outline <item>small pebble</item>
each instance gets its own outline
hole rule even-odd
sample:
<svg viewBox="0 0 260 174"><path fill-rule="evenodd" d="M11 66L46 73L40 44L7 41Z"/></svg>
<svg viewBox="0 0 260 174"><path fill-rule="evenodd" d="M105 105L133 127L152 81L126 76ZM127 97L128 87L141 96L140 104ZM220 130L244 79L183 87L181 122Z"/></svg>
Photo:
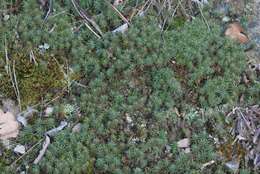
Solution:
<svg viewBox="0 0 260 174"><path fill-rule="evenodd" d="M4 15L4 16L3 20L6 21L11 17L8 15Z"/></svg>
<svg viewBox="0 0 260 174"><path fill-rule="evenodd" d="M185 138L177 142L177 146L180 148L188 148L190 144L190 142L188 138Z"/></svg>
<svg viewBox="0 0 260 174"><path fill-rule="evenodd" d="M223 22L229 22L230 20L231 19L227 16L224 16L222 19Z"/></svg>
<svg viewBox="0 0 260 174"><path fill-rule="evenodd" d="M15 153L24 154L26 151L24 146L22 145L17 145L14 149L14 151Z"/></svg>
<svg viewBox="0 0 260 174"><path fill-rule="evenodd" d="M81 123L76 124L72 129L72 132L75 133L79 133L81 129L81 125L82 127Z"/></svg>
<svg viewBox="0 0 260 174"><path fill-rule="evenodd" d="M187 154L191 152L190 148L185 148L184 150L184 154L185 153Z"/></svg>
<svg viewBox="0 0 260 174"><path fill-rule="evenodd" d="M54 108L50 106L46 108L45 111L45 116L47 117L51 115L53 113L54 109Z"/></svg>

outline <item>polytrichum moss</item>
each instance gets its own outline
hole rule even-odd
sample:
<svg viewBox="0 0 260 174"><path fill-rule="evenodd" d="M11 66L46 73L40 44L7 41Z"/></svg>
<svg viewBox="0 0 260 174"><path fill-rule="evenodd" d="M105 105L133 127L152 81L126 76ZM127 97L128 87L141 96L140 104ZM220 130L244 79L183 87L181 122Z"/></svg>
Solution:
<svg viewBox="0 0 260 174"><path fill-rule="evenodd" d="M6 97L13 98L17 98L13 85L16 75L17 84L20 95L21 104L22 108L26 107L26 106L35 104L40 101L45 100L52 97L56 93L62 90L66 86L66 82L64 78L64 75L62 67L62 62L60 63L57 61L62 61L62 59L55 59L54 55L42 54L37 51L34 52L34 62L26 51L21 51L8 55L8 63L4 56L1 56L0 73L0 90ZM10 67L11 73L7 73L8 66Z"/></svg>
<svg viewBox="0 0 260 174"><path fill-rule="evenodd" d="M215 146L213 138L226 137L225 114L229 108L237 105L241 95L248 87L241 82L241 75L245 70L246 60L241 47L228 39L221 37L221 27L208 20L209 27L197 16L188 22L183 16L174 17L173 21L169 19L164 27L158 27L158 15L153 13L152 8L142 15L136 15L130 20L131 24L125 33L117 33L109 32L124 23L105 1L95 0L78 1L82 9L86 10L100 28L103 33L102 39L96 39L93 33L83 26L79 15L69 0L55 2L49 17L45 21L45 13L35 0L22 1L22 8L18 15L10 15L10 19L6 21L0 19L0 33L5 33L0 40L0 75L0 91L8 97L16 98L10 77L6 72L5 46L8 47L9 62L12 72L14 67L21 96L22 107L38 103L45 99L49 99L69 85L70 94L50 104L54 111L47 117L36 117L22 129L16 142L26 146L27 150L40 140L46 131L58 126L62 120L67 120L68 126L53 137L44 156L38 165L30 164L36 157L41 148L40 144L17 162L17 168L12 167L11 171L31 173L131 173L139 174L152 173L222 173L215 170L222 171L223 164L219 164L219 152L230 154L229 143L219 149ZM2 171L18 157L5 151L0 160L0 173L9 173ZM30 60L30 49L39 47L42 43L47 43L51 46L43 54L33 49L36 62ZM127 18L126 7L134 7L137 1L130 0L117 7L122 14ZM184 149L178 147L178 141L184 138L190 139L189 152L185 153ZM250 96L254 102L258 95L256 86L249 86L250 90L246 92L245 97ZM200 166L213 160L217 162L202 171ZM80 76L79 84L70 86L75 74ZM63 67L67 67L66 59L75 73L71 74ZM76 123L80 124L80 130L76 132L71 131ZM44 110L45 106L40 105L39 111Z"/></svg>

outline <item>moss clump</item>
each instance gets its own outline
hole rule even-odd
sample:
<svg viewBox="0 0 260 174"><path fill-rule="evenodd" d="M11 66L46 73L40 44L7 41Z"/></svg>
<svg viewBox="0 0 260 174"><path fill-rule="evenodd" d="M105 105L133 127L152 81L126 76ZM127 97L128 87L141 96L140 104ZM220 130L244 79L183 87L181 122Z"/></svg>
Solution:
<svg viewBox="0 0 260 174"><path fill-rule="evenodd" d="M81 131L75 134L67 130L55 137L54 142L40 165L35 167L34 171L46 171L53 173L62 171L66 173L84 173L90 161L94 160L94 172L99 173L201 173L201 165L211 160L216 160L215 149L206 132L207 124L212 118L198 116L192 108L200 106L212 108L218 105L236 102L239 92L237 88L240 75L243 70L244 57L240 48L233 43L220 37L220 31L217 26L211 25L211 33L200 19L184 25L181 30L167 30L163 39L161 33L152 17L135 20L126 34L107 34L102 41L90 40L88 46L73 47L72 51L76 58L76 63L81 66L79 69L87 81L85 90L80 94L80 108L85 117L81 119L83 127ZM191 153L187 154L183 153L181 149L171 148L176 146L177 141L185 137L190 137L192 141L191 146ZM176 108L183 113L190 113L179 116L176 112ZM78 50L82 50L83 54L76 54ZM127 117L132 119L132 123L128 123ZM213 173L214 169L209 169L209 173Z"/></svg>
<svg viewBox="0 0 260 174"><path fill-rule="evenodd" d="M32 105L38 103L43 100L51 98L55 94L64 88L66 85L62 68L55 57L47 54L42 55L35 50L34 56L36 62L30 60L30 56L26 54L25 55L26 51L21 51L21 52L8 55L9 59L8 63L3 56L1 56L0 73L1 74L0 81L0 91L7 97L16 98L16 95L14 91L13 84L15 80L14 74L15 74L20 95L21 104L23 108L29 105ZM10 67L11 73L7 73L8 66Z"/></svg>
<svg viewBox="0 0 260 174"><path fill-rule="evenodd" d="M235 104L241 91L240 76L245 68L245 61L242 49L237 45L221 36L220 27L215 25L208 21L211 30L210 32L204 22L197 18L191 22L185 24L183 18L175 18L175 22L166 24L167 29L163 33L159 27L154 13L147 13L141 17L134 17L127 32L116 34L109 32L122 23L120 19L104 0L80 0L80 6L88 11L104 33L102 39L96 40L91 32L84 27L79 27L78 15L69 0L54 2L54 9L47 20L43 22L45 15L35 0L23 1L23 7L17 16L12 15L8 21L0 20L3 26L0 30L5 33L9 46L14 50L18 48L34 48L43 43L49 43L52 47L47 51L59 55L64 55L73 66L74 70L80 73L82 78L79 85L71 90L72 96L63 99L65 104L56 110L48 117L37 118L21 131L17 142L31 148L41 137L48 130L59 125L59 121L66 119L69 123L67 127L54 136L41 162L37 165L30 165L39 150L40 145L18 162L19 169L28 173L119 173L149 174L166 173L202 173L201 166L212 160L217 160L214 145L208 134L215 132L224 134L223 117L216 111L215 107ZM42 98L47 93L52 95L66 85L60 67L49 54L43 54L35 53L38 65L31 63L24 54L9 53L11 64L15 63L19 88L27 86L23 95L31 94L34 84L38 84L36 96L33 103ZM191 142L190 148L191 152L187 154L181 149L177 147L177 142L184 138L189 138ZM8 82L7 92L14 97L12 86L4 69L6 59L2 56L2 78ZM129 3L132 8L138 1L132 0L117 8L124 13ZM74 125L74 121L81 123L81 128L79 132L72 132L70 125ZM7 152L7 158L0 162L1 169L12 161L8 157L12 155ZM205 173L214 173L216 168L212 165L207 168ZM257 90L252 85L252 89L247 93L256 95ZM204 115L200 113L202 107L206 107ZM222 171L221 165L216 163L218 170ZM4 51L3 44L0 44L0 51ZM0 40L4 43L5 38L0 36ZM16 31L20 35L17 41ZM72 32L71 28L79 28ZM11 168L14 172L18 168Z"/></svg>
<svg viewBox="0 0 260 174"><path fill-rule="evenodd" d="M245 56L240 46L236 45L230 40L220 37L221 32L219 27L215 25L211 25L209 30L204 23L198 20L194 20L192 23L188 23L179 31L169 32L168 38L170 38L168 42L174 50L173 52L174 56L175 65L173 68L176 74L179 74L178 79L183 81L183 88L188 97L187 99L201 107L213 107L224 104L232 104L237 102L240 91L243 87L240 83L241 74L244 70L245 72L246 64Z"/></svg>

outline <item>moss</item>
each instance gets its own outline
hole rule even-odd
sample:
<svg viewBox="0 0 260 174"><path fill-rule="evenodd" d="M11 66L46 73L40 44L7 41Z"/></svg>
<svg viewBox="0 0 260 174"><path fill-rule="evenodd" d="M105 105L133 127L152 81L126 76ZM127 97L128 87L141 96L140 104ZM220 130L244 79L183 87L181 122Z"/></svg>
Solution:
<svg viewBox="0 0 260 174"><path fill-rule="evenodd" d="M9 63L5 62L2 55L2 61L0 65L0 75L1 73L0 82L0 90L6 97L17 98L14 90L12 81L10 75L6 71L9 64L12 74L13 82L14 80L14 72L16 77L19 91L20 95L21 104L22 108L31 105L38 103L43 100L49 99L54 96L57 92L61 91L66 85L62 68L62 63L60 64L56 58L52 55L45 54L43 55L36 51L35 50L34 55L36 62L31 61L29 56L24 50L9 55Z"/></svg>
<svg viewBox="0 0 260 174"><path fill-rule="evenodd" d="M179 29L179 28L183 27L186 21L186 19L185 18L180 16L178 16L174 17L174 18L167 28L169 30L175 29Z"/></svg>
<svg viewBox="0 0 260 174"><path fill-rule="evenodd" d="M216 106L220 107L224 104L232 105L236 103L241 91L246 89L241 88L240 77L245 68L245 57L241 48L230 41L222 37L220 27L209 22L211 32L199 17L192 21L185 23L184 17L177 17L172 21L166 23L167 30L163 34L157 24L158 15L147 11L146 16L132 18L130 28L124 33L112 34L110 31L122 24L122 21L104 0L80 0L80 6L89 13L104 33L104 37L99 40L85 27L80 27L79 16L69 0L55 2L53 11L45 22L45 12L35 0L22 1L22 8L17 15L11 15L8 21L0 20L0 31L6 35L0 37L0 75L0 91L9 97L16 98L10 78L5 70L6 63L4 54L5 38L8 42L10 65L14 65L16 73L23 108L50 98L70 84L71 80L78 78L78 74L65 76L62 70L65 66L64 58L70 62L74 71L80 73L82 86L72 86L70 95L52 104L55 111L48 117L35 117L20 133L16 143L22 144L29 148L39 141L47 130L57 127L61 120L66 120L71 125L78 121L82 125L80 131L76 133L71 131L72 126L61 131L53 137L46 153L38 165L31 164L41 148L40 144L22 158L12 170L25 171L29 173L152 173L201 173L200 166L209 161L218 159L216 153L220 149L215 149L209 135L222 135L226 133L223 118L214 110ZM48 43L51 47L43 54L34 49L37 65L30 60L27 48L36 48L43 43ZM0 161L0 171L19 157L7 150ZM180 139L187 137L191 139L190 153L186 154L176 146ZM127 17L125 10L138 5L136 0L130 0L117 8ZM256 83L248 93L253 99L258 96ZM197 112L202 107L212 110L213 114ZM210 165L206 173L214 173L214 169ZM229 153L228 146L222 148L223 152ZM216 164L220 172L222 171L221 165ZM163 11L163 20L168 13ZM71 28L78 28L72 33ZM132 122L128 123L128 116Z"/></svg>

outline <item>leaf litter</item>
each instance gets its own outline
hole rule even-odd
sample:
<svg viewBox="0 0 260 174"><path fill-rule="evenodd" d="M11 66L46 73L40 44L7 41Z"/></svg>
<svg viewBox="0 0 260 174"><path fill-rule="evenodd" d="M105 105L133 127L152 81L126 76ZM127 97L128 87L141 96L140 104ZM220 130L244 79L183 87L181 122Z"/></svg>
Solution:
<svg viewBox="0 0 260 174"><path fill-rule="evenodd" d="M236 145L237 146L241 146L243 149L244 153L243 153L241 158L239 159L235 159L235 157L238 157L242 155L237 151L232 154L232 155L235 160L236 160L238 164L242 159L245 163L247 167L252 167L257 170L260 166L260 106L258 105L252 105L254 106L245 107L247 108L235 107L227 116L227 120L231 120L232 128L231 130L231 134L234 139L232 145L235 150ZM227 165L230 166L229 164L235 164L233 159L233 161L229 161ZM234 168L237 168L237 164L236 167Z"/></svg>

